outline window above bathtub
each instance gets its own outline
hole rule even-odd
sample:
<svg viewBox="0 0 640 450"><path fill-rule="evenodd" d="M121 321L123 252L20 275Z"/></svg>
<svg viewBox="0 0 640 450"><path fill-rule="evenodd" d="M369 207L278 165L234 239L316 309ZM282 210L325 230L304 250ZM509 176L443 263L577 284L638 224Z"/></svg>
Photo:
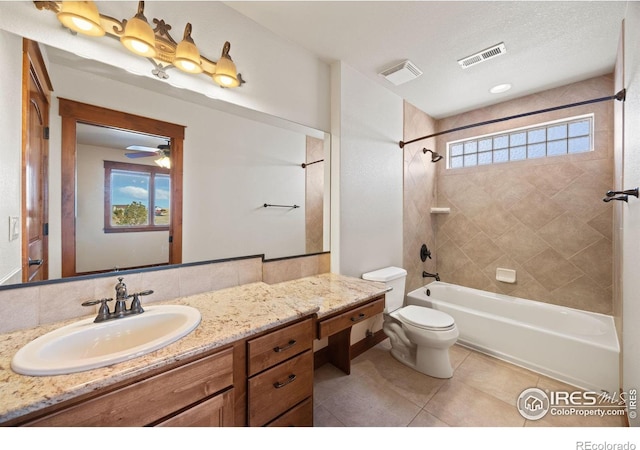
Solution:
<svg viewBox="0 0 640 450"><path fill-rule="evenodd" d="M589 152L594 150L594 114L587 114L500 132L450 142L446 144L447 164L447 169L453 169L503 163L515 161Z"/></svg>

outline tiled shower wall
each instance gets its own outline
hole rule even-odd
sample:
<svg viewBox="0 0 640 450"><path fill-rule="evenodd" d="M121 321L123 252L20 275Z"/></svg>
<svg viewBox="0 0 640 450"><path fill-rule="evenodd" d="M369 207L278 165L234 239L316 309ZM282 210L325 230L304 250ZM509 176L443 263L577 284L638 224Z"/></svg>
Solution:
<svg viewBox="0 0 640 450"><path fill-rule="evenodd" d="M612 204L602 202L605 192L613 187L613 101L607 101L528 117L444 135L437 138L437 151L446 155L446 142L589 113L595 113L595 148L593 152L468 168L447 170L444 160L437 164L437 206L451 208L450 214L433 216L431 225L436 228L437 268L443 281L500 293L607 314L612 314ZM613 95L613 76L602 76L437 121L437 131L492 119ZM497 281L495 275L497 267L517 270L517 283L508 284ZM420 227L428 228L428 206L432 201L425 201L422 207ZM405 233L416 215L405 202ZM421 183L429 186L424 195L431 197L432 172L422 177ZM410 183L417 184L411 177L411 164L405 172L405 188L411 189ZM429 134L432 127L426 126L421 134ZM411 236L405 235L405 248L411 241Z"/></svg>
<svg viewBox="0 0 640 450"><path fill-rule="evenodd" d="M435 225L429 212L431 207L436 205L435 189L436 185L436 165L441 163L432 164L430 154L424 154L422 148L434 149L435 139L431 138L426 140L406 145L404 149L404 180L403 259L403 267L407 270L406 291L409 292L425 284L422 275L423 270L435 274L437 264L435 246L436 242ZM409 103L404 102L404 128L403 133L405 141L434 133L436 122L429 116ZM420 258L420 248L424 243L432 253L432 258L427 260L423 263Z"/></svg>

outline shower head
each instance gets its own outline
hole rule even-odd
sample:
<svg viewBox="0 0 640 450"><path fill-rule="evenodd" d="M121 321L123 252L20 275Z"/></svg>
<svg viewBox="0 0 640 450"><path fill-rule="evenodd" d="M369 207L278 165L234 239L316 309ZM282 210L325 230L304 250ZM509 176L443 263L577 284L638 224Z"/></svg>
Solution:
<svg viewBox="0 0 640 450"><path fill-rule="evenodd" d="M423 153L425 154L428 152L432 153L431 162L434 163L439 161L444 157L435 151L429 149L423 148Z"/></svg>

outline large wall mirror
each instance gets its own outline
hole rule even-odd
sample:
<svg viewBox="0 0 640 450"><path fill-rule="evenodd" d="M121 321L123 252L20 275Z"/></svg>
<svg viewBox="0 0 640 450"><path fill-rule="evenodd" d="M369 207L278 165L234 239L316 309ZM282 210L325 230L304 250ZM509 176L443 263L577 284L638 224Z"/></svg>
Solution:
<svg viewBox="0 0 640 450"><path fill-rule="evenodd" d="M330 250L330 135L325 132L245 108L222 109L210 98L69 53L41 43L54 88L51 112L50 231L50 279L134 267L146 267L170 263L188 263L262 254L268 259L325 252ZM105 208L107 192L105 162L155 166L156 157L130 157L132 145L169 151L171 202L169 209L157 199L145 200L150 222L167 220L169 229L131 233L105 233L108 212ZM58 111L76 104L91 105L101 112L89 118L74 112L66 117ZM112 198L111 213L135 201L130 197L122 201ZM112 111L114 116L123 115L125 123L113 122L103 111ZM154 186L159 198L164 195L161 175ZM147 119L163 126L139 125ZM68 151L64 148L75 149L75 159L71 162ZM0 205L0 215L8 216Z"/></svg>

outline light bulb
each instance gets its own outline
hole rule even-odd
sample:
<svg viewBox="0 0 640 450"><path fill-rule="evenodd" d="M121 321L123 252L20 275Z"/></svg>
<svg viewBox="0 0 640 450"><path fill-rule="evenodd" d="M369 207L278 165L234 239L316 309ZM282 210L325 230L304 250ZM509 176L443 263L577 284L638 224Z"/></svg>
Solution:
<svg viewBox="0 0 640 450"><path fill-rule="evenodd" d="M81 30L88 31L90 30L95 26L83 18L73 17L71 20L76 27Z"/></svg>

